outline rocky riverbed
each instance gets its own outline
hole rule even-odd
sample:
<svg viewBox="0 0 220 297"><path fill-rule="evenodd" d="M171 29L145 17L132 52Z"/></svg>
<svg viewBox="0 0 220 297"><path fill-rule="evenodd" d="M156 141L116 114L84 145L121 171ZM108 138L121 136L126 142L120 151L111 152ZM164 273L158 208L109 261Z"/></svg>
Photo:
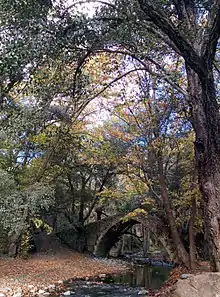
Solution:
<svg viewBox="0 0 220 297"><path fill-rule="evenodd" d="M97 259L85 256L65 249L62 253L50 254L40 254L30 257L28 260L20 259L0 258L0 297L12 296L14 297L31 296L35 295L40 297L50 295L53 290L58 289L58 291L63 288L63 280L89 278L97 276L101 273L105 274L116 273L124 273L130 269L126 263L122 261L113 260Z"/></svg>
<svg viewBox="0 0 220 297"><path fill-rule="evenodd" d="M90 281L76 281L68 286L67 288L68 290L60 294L63 296L67 296L82 297L82 296L91 297L105 296L106 297L132 297L145 296L150 292L144 288L138 287L130 287L129 285L115 284L107 284L102 282Z"/></svg>
<svg viewBox="0 0 220 297"><path fill-rule="evenodd" d="M128 296L132 297L144 295L145 296L153 296L164 283L168 279L171 268L165 261L150 262L148 258L144 258L139 255L133 255L136 257L126 257L126 261L117 259L99 259L80 254L67 250L53 254L38 254L31 257L27 260L21 259L9 259L11 258L0 259L0 297L22 297L29 296L33 297L60 296L77 296L96 297L100 296L115 297ZM154 267L157 263L160 267Z"/></svg>
<svg viewBox="0 0 220 297"><path fill-rule="evenodd" d="M29 285L24 287L20 287L12 289L10 287L6 287L2 289L2 293L0 293L1 297L9 296L18 297L27 296L44 297L49 296L53 297L58 296L62 297L66 296L83 297L81 296L88 297L95 297L99 296L112 297L134 297L142 295L146 295L150 292L144 288L134 287L130 287L129 285L115 284L107 284L100 281L90 281L82 280L80 281L76 281L69 283L65 285L62 283L56 285L50 285L46 287L42 287L40 290L37 286Z"/></svg>

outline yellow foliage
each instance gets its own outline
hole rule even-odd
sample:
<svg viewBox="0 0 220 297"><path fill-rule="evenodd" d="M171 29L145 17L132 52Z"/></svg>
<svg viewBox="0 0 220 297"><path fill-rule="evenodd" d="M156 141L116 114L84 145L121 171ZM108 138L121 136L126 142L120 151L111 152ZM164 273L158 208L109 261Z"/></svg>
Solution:
<svg viewBox="0 0 220 297"><path fill-rule="evenodd" d="M131 220L129 219L133 219L139 215L143 215L146 216L148 215L147 211L141 208L138 208L133 211L124 216L121 220L125 222Z"/></svg>

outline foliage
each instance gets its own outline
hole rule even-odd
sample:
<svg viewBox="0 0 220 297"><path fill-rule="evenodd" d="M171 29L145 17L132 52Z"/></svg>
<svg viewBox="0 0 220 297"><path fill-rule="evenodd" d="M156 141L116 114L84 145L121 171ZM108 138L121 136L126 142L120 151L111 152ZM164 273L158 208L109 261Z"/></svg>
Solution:
<svg viewBox="0 0 220 297"><path fill-rule="evenodd" d="M133 212L131 212L129 213L121 219L125 222L129 221L129 220L134 218L138 216L138 215L147 216L147 212L144 210L140 208L135 209Z"/></svg>
<svg viewBox="0 0 220 297"><path fill-rule="evenodd" d="M12 175L8 174L6 171L2 170L0 172L1 176L0 195L0 216L1 224L4 229L8 230L9 235L15 233L19 235L30 226L30 220L38 215L40 215L42 210L47 210L52 205L53 201L53 190L50 186L36 183L24 189L19 189L14 180Z"/></svg>
<svg viewBox="0 0 220 297"><path fill-rule="evenodd" d="M162 197L160 177L164 177L170 205L178 228L190 219L192 200L200 207L201 195L195 176L194 145L199 136L197 110L208 103L196 106L201 98L195 99L190 92L189 71L194 71L200 80L200 85L210 91L204 93L201 100L211 101L205 96L218 85L219 71L219 53L215 49L218 43L216 27L211 28L215 5L209 1L194 1L193 11L178 1L129 1L120 0L99 4L92 18L83 13L74 1L68 8L63 1L0 1L0 37L2 45L0 49L0 103L2 108L0 114L1 127L0 134L0 224L11 234L22 234L22 248L26 250L30 224L43 227L50 231L51 227L43 220L49 212L61 221L60 225L66 225L80 229L88 222L95 219L96 208L103 207L106 215L130 211L130 217L140 212L162 212L165 222L167 218ZM197 227L202 228L202 218L197 215ZM212 74L214 79L212 87L206 86ZM96 109L100 109L103 113L98 120ZM209 52L207 46L215 41Z"/></svg>

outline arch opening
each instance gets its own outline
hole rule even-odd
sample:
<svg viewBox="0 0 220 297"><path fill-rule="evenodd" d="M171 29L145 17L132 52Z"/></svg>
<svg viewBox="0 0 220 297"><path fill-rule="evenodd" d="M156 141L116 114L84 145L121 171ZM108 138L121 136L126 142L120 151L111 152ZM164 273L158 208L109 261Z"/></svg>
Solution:
<svg viewBox="0 0 220 297"><path fill-rule="evenodd" d="M136 220L132 219L128 220L130 221L123 222L122 220L117 223L107 230L103 236L101 236L97 242L97 243L94 250L94 255L98 257L106 257L110 254L109 253L112 248L128 230L136 224L140 224L140 222Z"/></svg>

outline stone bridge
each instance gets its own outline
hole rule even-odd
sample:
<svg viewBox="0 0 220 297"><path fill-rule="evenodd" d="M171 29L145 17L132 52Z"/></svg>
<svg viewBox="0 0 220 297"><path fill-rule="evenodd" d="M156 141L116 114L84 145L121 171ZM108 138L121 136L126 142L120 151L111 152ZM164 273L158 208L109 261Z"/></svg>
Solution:
<svg viewBox="0 0 220 297"><path fill-rule="evenodd" d="M147 229L153 232L157 232L160 228L161 231L161 224L162 226L161 220L156 217L157 216L139 214L134 217L130 218L123 219L125 214L116 214L118 215L111 216L101 220L86 225L87 241L87 245L88 251L92 252L96 256L102 257L106 257L110 251L113 246L120 240L121 236L127 232L130 228L136 224L141 224Z"/></svg>

